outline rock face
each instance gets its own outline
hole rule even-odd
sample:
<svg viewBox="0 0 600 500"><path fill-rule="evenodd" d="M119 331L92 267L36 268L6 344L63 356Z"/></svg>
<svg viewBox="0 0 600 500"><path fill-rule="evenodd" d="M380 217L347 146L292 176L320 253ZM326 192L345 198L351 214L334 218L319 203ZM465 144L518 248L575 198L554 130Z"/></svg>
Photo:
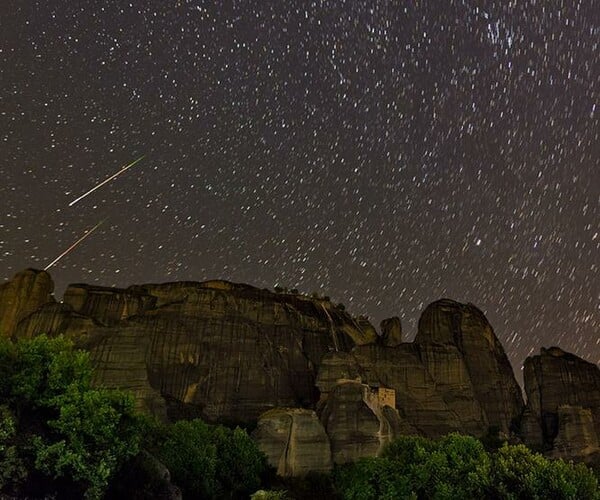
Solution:
<svg viewBox="0 0 600 500"><path fill-rule="evenodd" d="M70 285L64 295L63 302L71 307L74 312L90 317L102 324L108 326L116 325L120 321L129 317L141 314L150 309L156 304L157 298L135 289L118 289L106 287L83 285Z"/></svg>
<svg viewBox="0 0 600 500"><path fill-rule="evenodd" d="M279 406L314 406L318 398L315 382L318 367L324 354L336 350L347 350L356 344L374 342L377 332L363 320L360 324L328 301L291 294L276 294L249 286L219 281L201 283L187 282L137 286L121 289L72 284L67 290L63 304L42 307L15 326L19 336L28 337L41 333L53 335L63 333L77 340L79 345L90 350L95 369L95 382L108 387L118 387L133 391L139 407L164 418L201 417L211 421L251 423L267 409Z"/></svg>
<svg viewBox="0 0 600 500"><path fill-rule="evenodd" d="M89 332L101 325L92 318L74 312L70 305L63 303L47 303L34 312L22 319L17 325L14 331L14 336L18 338L30 338L41 333L52 335L68 334L75 340L82 337L86 337Z"/></svg>
<svg viewBox="0 0 600 500"><path fill-rule="evenodd" d="M12 280L0 285L0 336L10 337L14 334L19 322L27 316L46 304L55 302L52 293L54 289L54 284L48 272L31 269L27 269L16 274Z"/></svg>
<svg viewBox="0 0 600 500"><path fill-rule="evenodd" d="M558 432L553 444L552 454L557 457L564 457L580 459L585 461L596 455L600 455L600 444L596 430L592 410L568 405L560 405L557 410L559 427Z"/></svg>
<svg viewBox="0 0 600 500"><path fill-rule="evenodd" d="M403 421L395 408L384 404L379 396L378 391L356 380L343 380L338 382L321 402L319 410L320 418L331 441L331 449L334 463L341 464L354 461L362 457L377 456L385 444L389 443L393 438L401 434L416 433L415 429Z"/></svg>
<svg viewBox="0 0 600 500"><path fill-rule="evenodd" d="M417 346L410 344L404 344L396 348L388 348L377 345L358 346L350 353L331 353L323 358L317 381L317 385L323 397L327 397L336 387L341 379L357 380L372 388L384 387L395 390L395 406L403 420L407 422L421 434L431 437L437 437L453 431L461 430L460 418L449 409L442 396L437 390L435 383L429 372L420 359Z"/></svg>
<svg viewBox="0 0 600 500"><path fill-rule="evenodd" d="M542 443L545 448L553 448L552 453L570 458L575 451L578 455L590 455L600 451L597 444L600 436L600 367L556 347L548 349L541 349L540 355L527 358L524 367L524 380L527 397L527 411L531 416L526 427L521 426L524 440L530 442L542 437Z"/></svg>
<svg viewBox="0 0 600 500"><path fill-rule="evenodd" d="M475 386L477 382L471 379L464 356L454 345L427 343L418 346L418 351L422 362L431 376L436 391L440 395L451 414L456 416L458 423L456 430L477 436L484 434L489 427L488 419L475 393Z"/></svg>
<svg viewBox="0 0 600 500"><path fill-rule="evenodd" d="M309 472L318 472L325 473L330 472L333 466L329 439L322 424L317 417L314 411L297 408L277 408L266 412L259 417L258 424L252 435L261 451L266 455L270 465L276 469L278 475L285 477L305 475Z"/></svg>
<svg viewBox="0 0 600 500"><path fill-rule="evenodd" d="M396 317L383 319L380 325L381 330L382 344L387 347L395 347L399 346L402 342L402 327L400 318Z"/></svg>
<svg viewBox="0 0 600 500"><path fill-rule="evenodd" d="M254 436L282 475L301 475L310 470L327 471L331 465L377 454L388 441L397 435L414 433L435 438L454 431L483 436L494 427L506 436L519 426L525 443L559 457L587 459L598 456L600 435L600 368L557 348L545 350L525 363L526 408L506 355L483 313L472 305L444 299L427 306L421 317L414 343L403 343L401 320L396 317L382 321L380 336L365 316L355 318L325 298L313 298L294 293L277 293L219 280L136 285L122 289L77 284L69 286L60 304L52 296L54 285L47 272L28 269L0 287L0 335L27 339L39 334L66 335L91 353L96 384L133 391L138 407L163 419L200 418L219 423L259 424Z"/></svg>
<svg viewBox="0 0 600 500"><path fill-rule="evenodd" d="M511 426L521 415L524 407L522 395L505 352L484 315L481 311L471 304L461 304L444 298L428 306L420 318L415 342L425 349L432 345L449 348L443 356L450 352L454 346L463 358L471 383L475 397L482 409L489 425L497 428L507 436L510 432ZM430 352L435 356L436 349L431 347ZM433 364L438 364L434 357Z"/></svg>

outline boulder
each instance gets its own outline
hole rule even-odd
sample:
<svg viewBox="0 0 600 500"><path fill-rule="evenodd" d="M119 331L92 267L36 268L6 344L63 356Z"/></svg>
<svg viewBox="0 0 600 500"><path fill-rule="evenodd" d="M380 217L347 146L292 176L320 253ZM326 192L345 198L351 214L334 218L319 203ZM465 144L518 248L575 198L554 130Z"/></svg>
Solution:
<svg viewBox="0 0 600 500"><path fill-rule="evenodd" d="M13 336L20 321L44 305L55 302L53 296L54 284L48 272L31 269L27 269L18 273L9 281L0 285L0 336L9 337Z"/></svg>
<svg viewBox="0 0 600 500"><path fill-rule="evenodd" d="M514 424L522 414L524 405L521 390L515 378L509 361L502 346L498 340L484 314L472 304L463 304L447 299L443 299L429 305L420 317L415 343L423 348L432 344L437 345L454 346L461 354L469 376L475 398L483 410L489 426L497 428L505 435L509 434Z"/></svg>
<svg viewBox="0 0 600 500"><path fill-rule="evenodd" d="M252 432L252 437L256 442L259 448L267 457L269 464L276 469L278 475L284 477L294 477L303 476L310 472L329 473L333 467L329 439L323 426L314 411L300 408L275 408L264 413L259 417L256 429Z"/></svg>

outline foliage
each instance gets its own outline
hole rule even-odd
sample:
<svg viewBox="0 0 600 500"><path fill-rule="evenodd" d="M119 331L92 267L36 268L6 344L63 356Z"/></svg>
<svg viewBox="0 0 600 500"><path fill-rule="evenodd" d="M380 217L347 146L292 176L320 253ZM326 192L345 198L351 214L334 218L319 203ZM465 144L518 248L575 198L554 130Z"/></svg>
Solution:
<svg viewBox="0 0 600 500"><path fill-rule="evenodd" d="M473 499L478 498L512 500L538 500L549 498L560 500L599 500L598 480L584 464L575 465L559 460L550 460L532 452L523 445L513 446L505 445L495 453L488 453L480 442L473 437L451 434L437 441L433 441L420 437L407 436L401 437L388 445L379 458L362 459L353 464L338 468L335 473L336 488L345 499L359 500L392 498L423 499Z"/></svg>
<svg viewBox="0 0 600 500"><path fill-rule="evenodd" d="M138 420L134 411L132 398L123 392L91 388L92 372L88 354L74 349L72 343L61 337L50 339L44 335L30 340L23 340L14 344L4 339L0 340L0 402L3 406L0 440L0 460L11 462L7 465L18 472L2 483L3 490L16 491L43 486L45 494L53 491L60 496L62 490L68 490L73 494L78 491L87 498L100 498L105 490L112 475L127 458L137 453L140 441ZM26 469L31 477L24 482Z"/></svg>
<svg viewBox="0 0 600 500"><path fill-rule="evenodd" d="M487 486L486 481L490 465L489 458L480 442L471 437L452 434L436 442L415 436L403 436L388 445L382 454L381 458L365 459L341 471L339 484L344 494L344 498L354 499L385 498L428 498L437 499L472 498L481 495Z"/></svg>
<svg viewBox="0 0 600 500"><path fill-rule="evenodd" d="M590 470L583 464L574 465L560 460L550 460L537 453L533 452L523 445L510 446L505 444L493 457L493 463L491 474L492 494L498 498L509 499L531 499L552 498L557 500L578 499L600 499L598 480Z"/></svg>
<svg viewBox="0 0 600 500"><path fill-rule="evenodd" d="M312 471L305 475L298 477L271 477L265 482L274 490L285 490L288 498L295 499L330 500L336 497L332 475L325 473Z"/></svg>
<svg viewBox="0 0 600 500"><path fill-rule="evenodd" d="M266 471L266 459L245 431L239 428L232 430L222 426L211 426L200 420L181 421L163 428L159 437L151 446L156 455L167 467L171 472L173 482L181 488L184 497L198 498L232 498L245 497L260 486L262 474Z"/></svg>
<svg viewBox="0 0 600 500"><path fill-rule="evenodd" d="M287 492L284 490L259 490L250 496L250 500L288 500Z"/></svg>
<svg viewBox="0 0 600 500"><path fill-rule="evenodd" d="M18 450L14 442L16 435L16 424L12 415L7 406L0 406L0 491L4 488L10 485L12 481L20 481L24 480L27 474L24 463L18 454Z"/></svg>

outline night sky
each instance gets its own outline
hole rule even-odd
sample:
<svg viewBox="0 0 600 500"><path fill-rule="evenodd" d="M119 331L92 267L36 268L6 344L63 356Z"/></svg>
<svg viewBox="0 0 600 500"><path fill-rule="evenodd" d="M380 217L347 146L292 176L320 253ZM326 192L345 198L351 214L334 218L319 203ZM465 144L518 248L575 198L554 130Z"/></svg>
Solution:
<svg viewBox="0 0 600 500"><path fill-rule="evenodd" d="M390 315L401 316L408 339L414 336L418 315L427 304L443 296L478 305L487 315L517 370L525 357L543 346L558 345L594 362L600 362L600 140L600 10L595 0L403 1L258 1L203 2L196 0L134 2L2 0L0 8L0 277L6 280L25 267L42 268L102 219L108 220L50 270L60 295L69 282L124 286L135 283L220 278L271 288L276 285L329 295L355 314L365 313L376 323ZM70 208L70 202L142 155L146 158Z"/></svg>

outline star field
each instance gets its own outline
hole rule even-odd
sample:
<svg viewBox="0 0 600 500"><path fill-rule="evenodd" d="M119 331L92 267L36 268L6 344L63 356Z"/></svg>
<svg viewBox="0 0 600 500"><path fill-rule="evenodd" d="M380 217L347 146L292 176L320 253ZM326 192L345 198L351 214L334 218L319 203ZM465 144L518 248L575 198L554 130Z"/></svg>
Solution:
<svg viewBox="0 0 600 500"><path fill-rule="evenodd" d="M356 314L368 314L374 322L391 315L400 315L409 338L415 334L417 317L427 304L443 296L475 304L485 312L518 372L524 358L545 346L557 345L596 363L600 362L599 201L600 10L593 0L515 1L252 1L76 2L52 0L0 3L0 200L0 274L5 280L24 267L42 268L104 217L108 221L50 270L60 294L71 281L123 286L143 282L220 278L272 288L275 284L329 295ZM143 154L143 161L72 207L67 204Z"/></svg>

